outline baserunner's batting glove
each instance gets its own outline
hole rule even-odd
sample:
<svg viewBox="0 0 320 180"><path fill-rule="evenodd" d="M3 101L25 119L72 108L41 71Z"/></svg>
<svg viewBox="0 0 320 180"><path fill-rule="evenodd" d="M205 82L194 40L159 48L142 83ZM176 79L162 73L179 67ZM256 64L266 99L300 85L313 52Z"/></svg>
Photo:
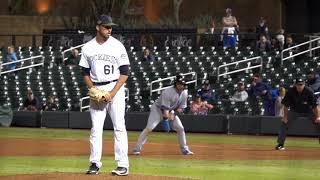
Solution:
<svg viewBox="0 0 320 180"><path fill-rule="evenodd" d="M161 123L162 123L162 127L165 132L170 132L170 127L169 120L167 119L163 119Z"/></svg>

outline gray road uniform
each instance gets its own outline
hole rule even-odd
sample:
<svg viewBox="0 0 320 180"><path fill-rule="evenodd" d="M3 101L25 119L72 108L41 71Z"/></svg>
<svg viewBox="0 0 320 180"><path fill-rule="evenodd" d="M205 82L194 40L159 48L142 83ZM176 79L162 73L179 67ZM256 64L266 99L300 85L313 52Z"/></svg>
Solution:
<svg viewBox="0 0 320 180"><path fill-rule="evenodd" d="M164 90L161 94L158 100L152 105L150 113L148 119L147 125L140 135L135 147L133 153L137 155L140 154L142 147L146 142L148 133L152 131L163 119L162 110L167 110L171 111L179 108L183 109L187 107L187 101L188 95L187 90L185 90L179 94L174 86ZM181 122L179 117L176 115L174 120L169 120L171 128L177 132L180 148L182 154L188 155L193 154L189 149L186 143L186 138L184 128Z"/></svg>

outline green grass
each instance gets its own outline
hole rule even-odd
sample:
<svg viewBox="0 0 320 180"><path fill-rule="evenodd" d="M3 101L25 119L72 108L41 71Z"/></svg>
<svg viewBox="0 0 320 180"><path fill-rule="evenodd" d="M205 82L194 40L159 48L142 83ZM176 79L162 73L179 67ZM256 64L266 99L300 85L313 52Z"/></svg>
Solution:
<svg viewBox="0 0 320 180"><path fill-rule="evenodd" d="M320 160L246 160L237 161L199 160L182 159L158 158L153 158L130 156L130 172L133 174L166 176L185 177L200 179L260 179L270 179L274 180L293 179L319 179L320 175L320 171L317 170L320 165ZM88 166L88 156L54 157L50 156L46 157L30 156L9 156L11 157L0 156L0 176L6 175L63 172L84 173ZM0 138L8 139L13 138L63 139L88 139L90 131L86 130L62 129L16 128L0 128ZM254 145L261 145L274 146L276 138L275 136L255 136L233 135L201 134L197 134L187 133L187 139L189 144L205 143L206 144L231 144ZM293 146L307 148L311 147L315 148L319 148L318 141L314 138L297 138L289 137L286 146ZM177 138L175 133L167 133L155 132L150 134L149 139L152 142L176 142ZM112 156L104 156L103 163L102 173L108 173L116 166ZM129 142L135 142L140 132L128 132ZM104 140L112 140L113 131L104 131Z"/></svg>
<svg viewBox="0 0 320 180"><path fill-rule="evenodd" d="M88 139L91 130L60 129L34 128L0 128L0 138L28 138L51 139ZM195 143L218 144L231 144L254 145L261 145L274 146L276 142L276 136L256 136L234 135L200 134L195 134L187 133L187 139L189 144ZM315 138L298 138L288 137L286 142L286 146L305 147L313 147L318 148L319 146L318 140ZM170 142L176 142L177 140L176 133L172 133L152 132L149 136L149 142L161 142L165 141ZM129 141L134 142L136 141L140 133L141 132L128 132ZM104 131L104 140L112 140L113 135L113 131Z"/></svg>
<svg viewBox="0 0 320 180"><path fill-rule="evenodd" d="M130 157L130 163L131 167L130 170L131 174L155 175L164 176L187 177L198 179L270 179L274 180L293 179L319 179L320 173L317 169L320 165L320 160L310 161L283 160L279 161L272 160L258 161L251 160L249 161L214 161L192 160L185 160L157 159L138 157ZM68 158L60 157L0 157L0 175L25 174L61 172L67 172L84 173L88 165L88 157L81 156L77 157L73 156ZM115 167L113 157L107 157L103 159L103 163L102 173L107 173Z"/></svg>

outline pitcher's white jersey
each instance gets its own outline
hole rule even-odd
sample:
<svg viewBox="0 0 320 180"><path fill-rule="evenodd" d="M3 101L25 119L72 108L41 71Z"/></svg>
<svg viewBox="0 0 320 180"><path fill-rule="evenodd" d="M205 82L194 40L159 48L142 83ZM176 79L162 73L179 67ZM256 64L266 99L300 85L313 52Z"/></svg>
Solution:
<svg viewBox="0 0 320 180"><path fill-rule="evenodd" d="M82 48L82 54L81 59L79 65L85 68L90 68L90 77L93 82L105 82L115 80L119 78L120 74L119 67L123 65L129 65L129 59L125 48L121 42L114 38L115 37L110 36L106 42L102 44L98 44L95 38L85 44Z"/></svg>
<svg viewBox="0 0 320 180"><path fill-rule="evenodd" d="M102 165L101 159L102 153L103 137L102 139L104 121L107 113L110 115L114 130L114 143L115 159L119 167L129 168L128 151L128 142L126 129L124 116L125 114L125 96L124 85L117 92L115 96L113 97L111 102L102 104L97 104L91 101L89 109L91 118L92 126L90 136L90 162L95 164L100 169ZM81 59L79 63L80 66L86 68L90 68L90 78L96 88L111 92L120 76L120 72L119 67L125 65L129 65L129 60L125 48L121 42L109 35L109 38L102 44L97 43L96 37L94 38L83 46Z"/></svg>

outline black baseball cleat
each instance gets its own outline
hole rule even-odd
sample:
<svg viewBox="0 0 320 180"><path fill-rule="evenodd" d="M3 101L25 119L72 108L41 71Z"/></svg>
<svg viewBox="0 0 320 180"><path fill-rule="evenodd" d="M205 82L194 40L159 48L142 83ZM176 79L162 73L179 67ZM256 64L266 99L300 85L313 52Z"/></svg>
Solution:
<svg viewBox="0 0 320 180"><path fill-rule="evenodd" d="M285 147L283 145L279 144L275 147L275 150L285 150Z"/></svg>
<svg viewBox="0 0 320 180"><path fill-rule="evenodd" d="M99 169L96 164L97 163L91 163L91 165L87 171L86 174L88 174L95 175L99 173Z"/></svg>
<svg viewBox="0 0 320 180"><path fill-rule="evenodd" d="M121 176L127 176L129 173L128 168L122 167L118 167L115 169L111 171L112 175Z"/></svg>

